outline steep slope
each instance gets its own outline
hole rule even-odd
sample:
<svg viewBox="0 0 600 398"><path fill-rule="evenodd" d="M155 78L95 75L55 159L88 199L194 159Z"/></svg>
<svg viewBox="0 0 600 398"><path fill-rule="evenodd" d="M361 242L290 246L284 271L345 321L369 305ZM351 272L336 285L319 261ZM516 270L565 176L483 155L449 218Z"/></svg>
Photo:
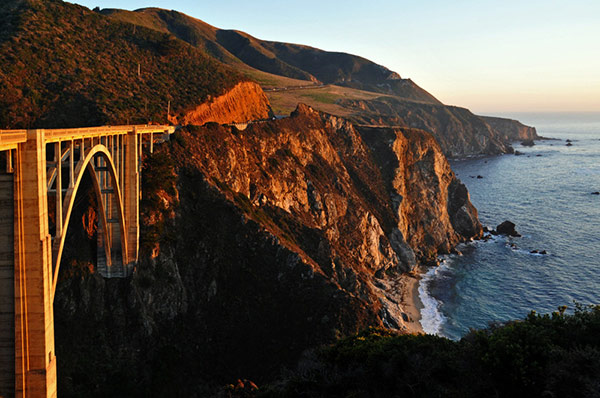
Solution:
<svg viewBox="0 0 600 398"><path fill-rule="evenodd" d="M142 218L142 259L131 281L104 281L80 266L73 279L63 267L56 300L57 342L61 383L72 391L85 391L84 386L115 387L107 381L115 376L122 381L121 392L131 388L139 393L166 394L175 390L184 395L199 394L204 384L224 383L244 376L260 383L278 375L282 366L293 367L304 350L372 325L402 330L405 320L400 302L405 292L399 277L420 262L430 262L438 252L448 252L457 242L481 236L481 227L464 186L456 179L435 140L425 132L408 129L366 129L359 132L348 122L302 106L288 119L253 124L243 131L214 124L183 129L145 161ZM103 370L83 377L78 370L82 365Z"/></svg>
<svg viewBox="0 0 600 398"><path fill-rule="evenodd" d="M226 49L217 43L216 33L218 29L204 22L176 11L156 8L146 8L135 11L131 11L118 9L105 9L99 10L100 13L122 22L134 24L165 33L169 33L194 46L202 49L214 57L227 64L234 65L239 65L243 63Z"/></svg>
<svg viewBox="0 0 600 398"><path fill-rule="evenodd" d="M0 30L0 55L4 61L0 65L0 126L4 128L57 127L126 123L165 122L167 113L167 104L169 100L174 114L193 108L213 96L221 95L241 81L246 80L242 75L219 63L198 49L168 34L116 21L82 7L60 1L6 0L0 6L0 16L4 22Z"/></svg>
<svg viewBox="0 0 600 398"><path fill-rule="evenodd" d="M480 117L471 113L468 109L450 106L444 106L429 104L419 104L390 97L382 97L371 100L341 100L340 104L355 111L349 118L358 124L375 125L398 125L421 129L430 132L439 142L446 156L453 157L458 157L479 154L497 154L511 152L510 140L488 124ZM504 128L508 129L513 125L509 122Z"/></svg>

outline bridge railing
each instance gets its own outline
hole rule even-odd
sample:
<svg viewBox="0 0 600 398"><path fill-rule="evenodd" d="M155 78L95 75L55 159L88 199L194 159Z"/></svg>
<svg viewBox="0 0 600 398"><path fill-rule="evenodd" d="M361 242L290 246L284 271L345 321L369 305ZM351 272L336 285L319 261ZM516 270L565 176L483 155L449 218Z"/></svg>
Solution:
<svg viewBox="0 0 600 398"><path fill-rule="evenodd" d="M45 129L44 133L46 142L49 143L66 140L86 138L111 135L127 134L135 130L138 134L159 133L173 133L175 129L175 126L161 125L128 125L124 126L108 126L98 127L78 128L56 129Z"/></svg>
<svg viewBox="0 0 600 398"><path fill-rule="evenodd" d="M170 134L175 131L175 127L166 125L136 125L134 126L128 125L126 126L110 126L79 128L51 129L45 129L44 133L46 143L51 143L66 140L87 138L100 136L120 134L126 134L135 130L138 134L159 133L166 133ZM27 142L27 130L0 130L0 151L14 149L19 143Z"/></svg>

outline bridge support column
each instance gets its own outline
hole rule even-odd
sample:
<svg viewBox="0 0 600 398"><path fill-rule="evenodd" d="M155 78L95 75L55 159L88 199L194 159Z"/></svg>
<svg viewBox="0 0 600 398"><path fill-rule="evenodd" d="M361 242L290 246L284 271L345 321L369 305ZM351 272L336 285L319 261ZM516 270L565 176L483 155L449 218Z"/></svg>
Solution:
<svg viewBox="0 0 600 398"><path fill-rule="evenodd" d="M14 180L14 175L9 173L0 172L0 397L12 397L15 390L15 331L14 270L14 198L13 194Z"/></svg>
<svg viewBox="0 0 600 398"><path fill-rule="evenodd" d="M43 130L28 130L26 143L19 144L19 148L15 174L15 335L16 397L56 397L57 392L56 377L56 360L54 348L54 326L53 319L51 239L49 234L48 219L46 167L46 154Z"/></svg>
<svg viewBox="0 0 600 398"><path fill-rule="evenodd" d="M123 193L124 199L124 213L126 229L127 249L127 263L125 266L137 261L139 248L139 212L140 184L139 165L140 155L138 146L141 139L138 135L135 127L134 130L128 133L125 139L124 180L123 179L124 189Z"/></svg>

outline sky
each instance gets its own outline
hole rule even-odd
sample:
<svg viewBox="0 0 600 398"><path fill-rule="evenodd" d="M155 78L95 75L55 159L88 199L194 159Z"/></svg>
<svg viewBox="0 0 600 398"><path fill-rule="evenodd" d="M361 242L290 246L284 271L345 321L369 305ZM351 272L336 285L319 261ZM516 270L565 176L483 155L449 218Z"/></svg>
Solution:
<svg viewBox="0 0 600 398"><path fill-rule="evenodd" d="M152 6L176 10L200 19L219 28L241 30L260 39L304 44L330 51L340 51L362 56L397 72L404 78L410 78L446 104L463 106L479 113L600 111L600 0L523 0L519 1L461 0L361 0L332 1L326 0L281 1L274 0L69 0L87 7L134 9Z"/></svg>

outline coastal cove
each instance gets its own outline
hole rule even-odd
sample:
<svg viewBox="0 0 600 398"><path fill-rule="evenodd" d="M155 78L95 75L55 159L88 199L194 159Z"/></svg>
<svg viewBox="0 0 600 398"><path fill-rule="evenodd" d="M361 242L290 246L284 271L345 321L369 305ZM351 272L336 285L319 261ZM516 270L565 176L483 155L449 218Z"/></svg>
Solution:
<svg viewBox="0 0 600 398"><path fill-rule="evenodd" d="M515 143L515 149L523 154L456 160L451 162L453 170L468 188L473 204L477 207L482 224L492 229L506 219L513 221L522 237L517 238L497 236L487 241L479 241L459 246L460 255L443 256L441 266L427 270L419 284L420 298L424 305L421 322L425 332L458 339L472 328L484 328L491 323L523 318L532 310L542 314L555 311L558 306L566 305L573 309L574 301L584 304L597 304L600 300L598 266L600 255L600 198L592 193L600 190L600 114L521 114L517 116L525 123L536 126L539 134L556 140L537 141L532 148ZM547 250L546 256L530 252Z"/></svg>

